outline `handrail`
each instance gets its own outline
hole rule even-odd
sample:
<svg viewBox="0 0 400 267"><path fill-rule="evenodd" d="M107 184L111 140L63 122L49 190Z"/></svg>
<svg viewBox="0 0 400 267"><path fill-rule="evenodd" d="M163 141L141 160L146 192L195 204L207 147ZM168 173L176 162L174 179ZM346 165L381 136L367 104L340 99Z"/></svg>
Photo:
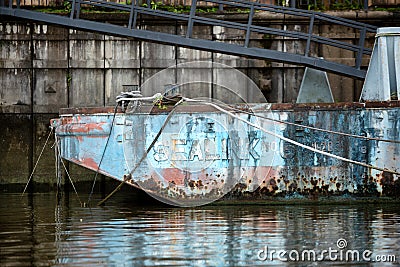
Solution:
<svg viewBox="0 0 400 267"><path fill-rule="evenodd" d="M62 15L47 14L21 8L18 0L16 6L5 6L4 0L0 0L4 4L0 8L0 14L18 17L94 31L103 32L107 34L138 38L143 40L176 45L236 55L308 66L319 69L361 79L365 77L366 71L361 69L362 57L371 55L372 50L364 46L368 33L375 33L378 27L347 19L331 16L327 14L316 12L241 0L192 0L190 12L185 14L153 9L149 6L140 6L138 0L133 0L131 4L127 5L99 0L71 0L72 8L69 15L70 21L65 21ZM300 54L291 53L253 47L249 46L249 39L252 32L287 38L297 39L306 43L304 51ZM209 25L235 29L243 31L243 44L233 44L192 38L194 25ZM138 16L144 17L152 16L174 20L178 23L187 25L185 37L140 29L137 23ZM127 22L128 27L103 23L79 18L83 6L94 6L104 8L111 11L121 11L129 13L129 18ZM300 32L263 26L257 23L257 19L264 13L275 13L283 16L298 17L309 20L307 32ZM351 66L337 63L316 57L310 56L311 43L331 46L353 52L355 56L355 65ZM359 36L357 44L342 41L320 36L313 31L315 25L320 23L333 24L353 28L353 32ZM239 8L247 13L247 21L230 21L227 15L206 16L198 12L198 4L204 2ZM117 31L114 27L120 27Z"/></svg>

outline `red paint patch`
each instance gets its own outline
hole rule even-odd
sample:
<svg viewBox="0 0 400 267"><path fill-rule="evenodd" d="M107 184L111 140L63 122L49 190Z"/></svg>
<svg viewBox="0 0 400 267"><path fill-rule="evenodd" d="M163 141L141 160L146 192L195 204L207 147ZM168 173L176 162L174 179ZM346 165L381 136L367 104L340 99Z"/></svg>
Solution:
<svg viewBox="0 0 400 267"><path fill-rule="evenodd" d="M69 129L69 132L74 133L89 133L89 132L94 130L99 131L104 131L103 126L105 123L106 122L101 122L99 123L91 123L81 124L71 125Z"/></svg>
<svg viewBox="0 0 400 267"><path fill-rule="evenodd" d="M185 174L180 169L176 168L169 168L167 169L162 169L160 173L163 178L167 181L169 182L173 182L177 185L182 185L184 184Z"/></svg>

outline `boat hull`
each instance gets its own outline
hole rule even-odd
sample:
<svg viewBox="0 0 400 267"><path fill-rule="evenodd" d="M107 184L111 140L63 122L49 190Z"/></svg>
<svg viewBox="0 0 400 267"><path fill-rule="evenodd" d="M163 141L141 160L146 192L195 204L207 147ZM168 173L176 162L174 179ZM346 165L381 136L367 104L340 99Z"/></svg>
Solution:
<svg viewBox="0 0 400 267"><path fill-rule="evenodd" d="M389 102L325 104L312 105L306 104L292 104L258 105L251 109L257 116L231 111L236 117L205 106L187 106L169 116L171 110L139 109L132 113L114 112L112 108L65 109L61 111L61 118L51 121L59 141L61 155L64 159L113 178L141 188L155 197L168 200L172 205L176 201L189 205L196 203L204 204L228 195L235 198L245 197L258 198L294 195L314 196L318 195L391 196L396 197L400 195L400 183L397 175L383 170L400 171L400 144L382 140L400 140L400 104L397 100ZM370 140L353 136L375 137L380 140ZM331 156L331 154L357 163L347 162ZM304 148L287 141L287 139L303 144ZM260 127L255 128L243 121L252 122ZM378 168L365 167L365 163ZM353 135L342 135L334 132L339 132ZM328 130L320 131L310 127ZM165 127L160 131L166 120Z"/></svg>

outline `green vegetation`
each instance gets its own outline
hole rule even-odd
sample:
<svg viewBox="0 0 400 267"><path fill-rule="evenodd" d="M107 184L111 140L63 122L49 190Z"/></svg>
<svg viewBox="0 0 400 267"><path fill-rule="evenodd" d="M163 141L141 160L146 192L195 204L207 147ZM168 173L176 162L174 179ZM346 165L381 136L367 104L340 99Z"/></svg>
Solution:
<svg viewBox="0 0 400 267"><path fill-rule="evenodd" d="M70 12L72 7L72 6L71 2L67 1L64 1L63 4L64 10L68 12Z"/></svg>
<svg viewBox="0 0 400 267"><path fill-rule="evenodd" d="M342 3L333 3L331 8L329 9L336 10L359 10L363 9L363 7L361 3L354 2L349 0L346 0Z"/></svg>
<svg viewBox="0 0 400 267"><path fill-rule="evenodd" d="M161 2L158 2L156 3L152 1L151 4L151 9L156 10L161 10L176 13L189 13L190 11L190 6L186 6L178 5L179 6L166 5ZM142 6L147 8L147 4L143 4Z"/></svg>
<svg viewBox="0 0 400 267"><path fill-rule="evenodd" d="M304 4L297 7L298 8L316 11L339 10L341 11L346 10L362 10L363 8L361 3L353 0L333 1L328 5L326 1L320 0L313 1L309 1L308 4ZM171 5L165 4L161 1L150 1L150 8L153 10L158 10L176 13L189 13L191 6L175 5ZM63 13L70 12L72 7L71 1L66 0L61 4L63 5L43 7L36 7L32 6L31 8L41 12L54 13ZM104 12L113 13L126 13L129 11L124 11L101 7L82 5L81 10L82 13L100 13ZM198 7L196 10L197 13L217 13L219 10L218 6L213 6L211 7ZM233 8L226 8L222 11L225 13L249 13L251 9ZM374 10L379 11L386 11L395 12L400 11L400 7L375 7ZM119 2L120 5L131 5L133 0L126 0L126 2ZM287 0L278 0L278 5L283 6L287 4ZM140 7L148 7L147 3L143 3Z"/></svg>
<svg viewBox="0 0 400 267"><path fill-rule="evenodd" d="M377 7L373 10L378 11L385 11L394 12L398 12L400 11L400 7L382 8L384 7Z"/></svg>
<svg viewBox="0 0 400 267"><path fill-rule="evenodd" d="M163 4L161 1L156 2L151 0L150 7L153 10L159 10L176 13L190 13L190 6L177 5L177 6ZM70 12L72 8L72 5L70 1L64 1L62 5L58 6L38 7L36 8L32 6L32 9L35 9L37 11L49 13L61 13ZM104 12L121 13L125 13L128 11L121 11L119 10L100 7L82 5L81 10L82 13L95 13ZM214 13L218 11L218 7L205 7L203 8L198 8L195 10L199 13ZM121 2L118 4L125 5L131 5L132 0L128 0L125 2ZM249 11L245 11L237 9L237 12L243 13ZM143 7L147 7L146 2L140 6Z"/></svg>
<svg viewBox="0 0 400 267"><path fill-rule="evenodd" d="M176 5L178 6L171 5L167 5L160 1L157 2L151 1L150 5L151 9L155 10L159 10L176 13L189 13L190 11L190 6ZM214 13L218 11L218 7L207 7L205 8L197 8L196 11L200 13ZM142 4L142 7L147 7L147 3L143 3L145 4Z"/></svg>

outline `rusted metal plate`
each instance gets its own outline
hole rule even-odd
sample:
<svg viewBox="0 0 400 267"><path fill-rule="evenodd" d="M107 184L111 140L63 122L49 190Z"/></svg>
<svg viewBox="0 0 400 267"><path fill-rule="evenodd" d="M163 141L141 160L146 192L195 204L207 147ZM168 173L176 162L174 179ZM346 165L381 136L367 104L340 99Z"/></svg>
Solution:
<svg viewBox="0 0 400 267"><path fill-rule="evenodd" d="M266 107L271 110L283 111L295 110L293 111L308 110L351 110L369 108L385 108L400 107L400 101L378 101L374 102L350 102L328 103L317 103L313 104L299 103L295 104L291 103L273 103ZM91 107L69 108L64 108L60 109L60 115L81 114L91 114L114 113L115 107L108 106L110 107ZM194 112L198 113L200 112L215 111L215 108L203 105L198 105L194 106L192 105L187 107L183 106L180 108L180 112ZM172 108L170 106L163 109L154 108L152 104L147 106L142 106L140 111L144 112L163 113L169 112ZM248 105L242 105L238 104L235 108L240 109L249 110ZM116 113L120 113L122 112L119 106ZM256 111L258 110L251 107L251 109ZM263 106L264 110L265 106Z"/></svg>
<svg viewBox="0 0 400 267"><path fill-rule="evenodd" d="M87 168L100 172L121 181L125 179L131 184L145 187L149 192L153 189L163 191L162 196L180 196L188 199L201 195L213 194L222 196L228 192L234 197L245 196L260 198L267 196L280 196L294 193L304 195L377 195L400 196L400 181L397 175L349 163L305 149L254 128L210 107L203 107L200 112L193 112L195 107L184 107L173 115L155 144L137 170L129 175L153 141L168 115L164 110L157 114L134 113L128 114L117 112L107 148L105 148L114 113L96 109L94 114L88 110L79 109L80 114L70 111L52 122L60 139L62 157ZM366 103L317 104L313 106L300 104L283 104L265 105L256 110L257 115L298 124L356 135L395 140L400 140L400 106L398 101L393 102ZM399 172L400 144L339 135L271 121L241 113L235 113L241 118L252 122L281 136L287 137L305 145L348 159ZM98 167L104 151L104 159Z"/></svg>

